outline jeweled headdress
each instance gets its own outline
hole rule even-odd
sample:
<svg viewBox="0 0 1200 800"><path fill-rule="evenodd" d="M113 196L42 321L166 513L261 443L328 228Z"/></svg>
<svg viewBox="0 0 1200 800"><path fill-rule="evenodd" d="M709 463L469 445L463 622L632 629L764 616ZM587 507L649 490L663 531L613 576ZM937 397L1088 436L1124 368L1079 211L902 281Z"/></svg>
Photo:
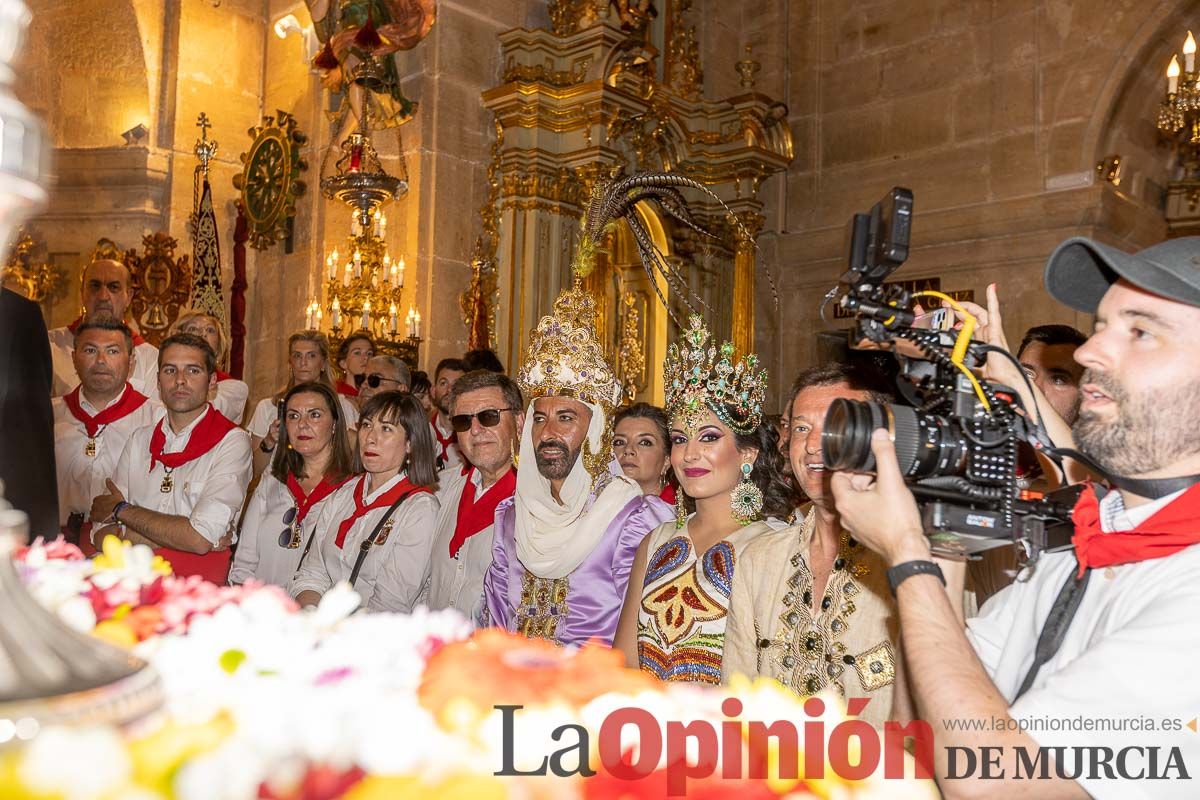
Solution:
<svg viewBox="0 0 1200 800"><path fill-rule="evenodd" d="M666 388L666 409L672 420L681 420L686 430L694 430L706 410L711 410L724 424L737 433L748 434L760 425L767 383L767 370L759 368L757 356L749 353L734 363L734 348L731 342L724 342L719 349L709 343L711 335L699 315L693 314L680 342L670 345L664 364L664 377Z"/></svg>

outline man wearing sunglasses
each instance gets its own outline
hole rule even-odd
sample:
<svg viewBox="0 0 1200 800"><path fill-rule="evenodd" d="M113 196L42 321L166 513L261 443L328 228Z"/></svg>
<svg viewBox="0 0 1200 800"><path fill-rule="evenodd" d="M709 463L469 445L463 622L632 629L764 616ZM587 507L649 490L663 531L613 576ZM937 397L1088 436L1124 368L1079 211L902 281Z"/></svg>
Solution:
<svg viewBox="0 0 1200 800"><path fill-rule="evenodd" d="M375 355L367 362L365 379L359 390L358 399L361 407L374 395L389 391L408 391L411 381L409 367L401 359L386 355Z"/></svg>
<svg viewBox="0 0 1200 800"><path fill-rule="evenodd" d="M482 597L484 575L491 565L496 511L500 503L512 497L516 484L516 470L513 463L525 417L522 395L515 382L503 374L478 369L457 379L450 389L447 406L452 411L449 420L466 463L444 469L439 475L438 497L440 505L429 583L423 602L431 609L454 608L473 618Z"/></svg>

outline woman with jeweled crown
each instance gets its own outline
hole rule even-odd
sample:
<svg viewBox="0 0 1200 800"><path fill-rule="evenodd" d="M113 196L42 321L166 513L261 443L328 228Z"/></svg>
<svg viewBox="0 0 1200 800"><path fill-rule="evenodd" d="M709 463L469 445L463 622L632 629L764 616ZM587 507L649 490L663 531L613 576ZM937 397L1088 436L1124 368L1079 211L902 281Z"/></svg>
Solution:
<svg viewBox="0 0 1200 800"><path fill-rule="evenodd" d="M671 440L670 459L680 486L677 496L677 518L658 527L642 543L636 554L614 643L624 651L628 665L658 676L661 680L719 684L725 624L740 549L790 513L796 500L784 476L774 428L763 419L762 406L768 376L751 353L734 363L733 346L727 342L719 349L709 345L710 335L698 314L691 317L682 343L671 346L664 366Z"/></svg>

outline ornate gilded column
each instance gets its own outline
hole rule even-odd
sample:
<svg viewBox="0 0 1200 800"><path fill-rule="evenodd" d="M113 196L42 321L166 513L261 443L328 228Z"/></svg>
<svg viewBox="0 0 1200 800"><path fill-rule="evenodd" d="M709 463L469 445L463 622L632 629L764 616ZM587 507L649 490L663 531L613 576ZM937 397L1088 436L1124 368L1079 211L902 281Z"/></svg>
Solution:
<svg viewBox="0 0 1200 800"><path fill-rule="evenodd" d="M741 227L735 226L736 245L734 263L734 276L732 340L738 353L743 354L754 351L754 324L756 253L755 241L765 222L764 216L755 211L744 211L736 214Z"/></svg>

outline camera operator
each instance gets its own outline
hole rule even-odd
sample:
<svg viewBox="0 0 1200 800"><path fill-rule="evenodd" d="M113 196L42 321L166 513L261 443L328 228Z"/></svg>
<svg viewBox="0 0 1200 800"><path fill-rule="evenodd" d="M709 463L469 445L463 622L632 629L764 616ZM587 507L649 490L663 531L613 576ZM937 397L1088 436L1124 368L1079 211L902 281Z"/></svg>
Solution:
<svg viewBox="0 0 1200 800"><path fill-rule="evenodd" d="M917 712L936 732L935 767L946 797L1195 797L1195 788L1186 778L1200 773L1200 736L1183 726L1200 708L1200 686L1193 677L1200 654L1195 618L1200 596L1200 506L1200 359L1193 341L1200 324L1200 238L1178 238L1130 255L1079 237L1064 242L1048 261L1044 282L1052 296L1077 310L1096 313L1095 332L1075 355L1084 368L1081 412L1073 430L1076 446L1109 475L1114 490L1089 485L1073 510L1075 552L1046 553L1022 578L989 601L964 632L931 558L918 507L899 470L894 447L883 430L875 430L871 443L878 475L835 474L831 484L844 527L884 558L898 603L907 677ZM1051 761L1048 777L1039 772L1020 769L1037 758ZM983 762L997 760L988 780L979 780ZM970 778L964 766L968 750L977 760Z"/></svg>

